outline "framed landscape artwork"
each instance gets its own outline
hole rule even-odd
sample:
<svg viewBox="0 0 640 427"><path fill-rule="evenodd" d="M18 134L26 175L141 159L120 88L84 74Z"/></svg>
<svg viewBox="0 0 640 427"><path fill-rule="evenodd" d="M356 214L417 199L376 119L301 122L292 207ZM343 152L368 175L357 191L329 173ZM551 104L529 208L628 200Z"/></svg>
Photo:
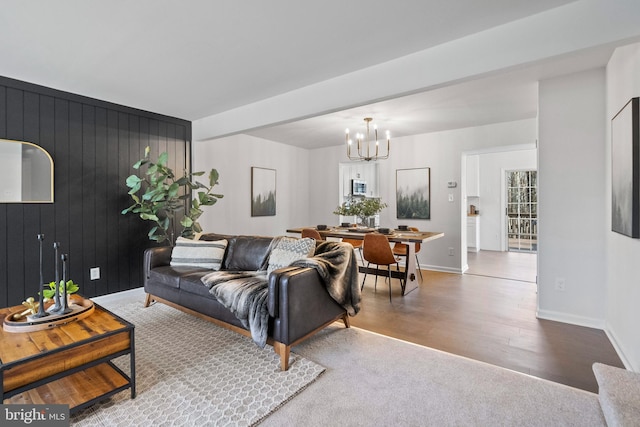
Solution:
<svg viewBox="0 0 640 427"><path fill-rule="evenodd" d="M612 231L634 238L640 237L640 119L639 98L632 98L612 119L611 124L612 190Z"/></svg>
<svg viewBox="0 0 640 427"><path fill-rule="evenodd" d="M257 167L251 167L251 216L276 216L276 170Z"/></svg>
<svg viewBox="0 0 640 427"><path fill-rule="evenodd" d="M396 170L396 193L397 219L430 219L430 168L416 168L412 169L402 169Z"/></svg>

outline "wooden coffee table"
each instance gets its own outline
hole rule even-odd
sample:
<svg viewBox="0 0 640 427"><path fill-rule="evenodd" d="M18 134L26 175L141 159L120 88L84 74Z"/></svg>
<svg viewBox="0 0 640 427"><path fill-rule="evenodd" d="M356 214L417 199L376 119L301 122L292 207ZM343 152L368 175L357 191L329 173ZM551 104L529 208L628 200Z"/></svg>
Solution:
<svg viewBox="0 0 640 427"><path fill-rule="evenodd" d="M109 396L127 389L131 389L131 398L135 398L135 362L134 325L117 316L96 303L94 312L86 318L41 331L12 333L0 329L0 373L2 380L0 395L4 404L68 404L72 414ZM130 371L128 375L112 363L112 359L126 354L130 354ZM0 309L0 324L6 316L19 310L22 306Z"/></svg>

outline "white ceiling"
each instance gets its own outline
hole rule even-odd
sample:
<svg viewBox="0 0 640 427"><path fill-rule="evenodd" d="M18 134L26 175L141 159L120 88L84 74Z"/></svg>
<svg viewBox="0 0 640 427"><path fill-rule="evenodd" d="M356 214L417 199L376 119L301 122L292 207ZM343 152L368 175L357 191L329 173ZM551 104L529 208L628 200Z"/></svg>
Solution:
<svg viewBox="0 0 640 427"><path fill-rule="evenodd" d="M268 98L419 51L572 2L568 0L365 0L304 2L299 0L246 1L228 0L112 0L108 1L90 0L0 0L0 75L180 118L195 120ZM354 128L366 116L373 116L382 128L388 128L397 136L535 117L537 106L537 81L541 75L604 64L612 49L583 52L565 61L565 67L540 67L487 78L301 121L247 132L253 135L307 148L340 144L345 127Z"/></svg>

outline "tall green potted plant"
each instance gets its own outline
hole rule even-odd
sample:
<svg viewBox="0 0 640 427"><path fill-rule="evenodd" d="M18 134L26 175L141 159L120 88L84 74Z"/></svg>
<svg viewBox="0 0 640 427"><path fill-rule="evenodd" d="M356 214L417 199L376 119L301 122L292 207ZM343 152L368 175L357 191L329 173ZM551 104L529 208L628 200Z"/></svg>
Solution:
<svg viewBox="0 0 640 427"><path fill-rule="evenodd" d="M139 175L130 175L126 180L126 185L130 189L128 193L131 197L134 203L120 213L125 214L131 213L139 215L141 219L156 223L148 233L149 239L160 243L169 242L173 247L175 243L174 224L176 217L180 212L185 212L180 221L181 228L180 237L191 237L196 233L203 231L198 221L203 212L202 207L214 205L224 195L212 193L214 186L218 184L219 175L216 169L211 169L208 178L208 185L195 181L194 177L204 175L204 172L189 173L185 170L182 177L177 177L171 168L167 165L168 155L165 151L159 155L156 163L150 160L150 148L146 147L144 157L134 164L133 168L138 170L146 165L146 173ZM190 209L186 209L193 192L198 192L192 200Z"/></svg>

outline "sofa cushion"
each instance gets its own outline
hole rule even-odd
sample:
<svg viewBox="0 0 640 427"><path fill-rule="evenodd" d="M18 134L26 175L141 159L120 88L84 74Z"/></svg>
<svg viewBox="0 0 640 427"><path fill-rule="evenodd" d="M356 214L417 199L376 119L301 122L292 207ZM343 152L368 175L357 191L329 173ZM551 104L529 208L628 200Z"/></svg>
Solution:
<svg viewBox="0 0 640 427"><path fill-rule="evenodd" d="M294 261L312 256L315 252L316 242L314 239L308 238L303 238L281 237L278 242L272 250L269 259L267 273L269 274L274 270L288 266Z"/></svg>
<svg viewBox="0 0 640 427"><path fill-rule="evenodd" d="M237 236L232 247L229 247L227 256L225 262L224 269L232 271L256 271L262 269L266 262L267 257L269 253L269 249L272 239L271 237L245 236Z"/></svg>
<svg viewBox="0 0 640 427"><path fill-rule="evenodd" d="M221 269L226 270L227 268L227 261L229 258L229 253L231 253L235 244L236 235L232 235L213 233L204 233L200 235L198 241L206 241L227 240L228 244L227 245L227 249L224 256Z"/></svg>
<svg viewBox="0 0 640 427"><path fill-rule="evenodd" d="M148 281L161 284L169 287L178 289L180 286L180 281L183 276L195 273L201 273L201 276L212 271L205 268L185 266L160 266L152 269L148 272Z"/></svg>
<svg viewBox="0 0 640 427"><path fill-rule="evenodd" d="M186 266L206 268L214 270L220 270L223 258L227 245L227 240L207 241L196 241L181 237L177 237L175 246L172 251L171 266Z"/></svg>

